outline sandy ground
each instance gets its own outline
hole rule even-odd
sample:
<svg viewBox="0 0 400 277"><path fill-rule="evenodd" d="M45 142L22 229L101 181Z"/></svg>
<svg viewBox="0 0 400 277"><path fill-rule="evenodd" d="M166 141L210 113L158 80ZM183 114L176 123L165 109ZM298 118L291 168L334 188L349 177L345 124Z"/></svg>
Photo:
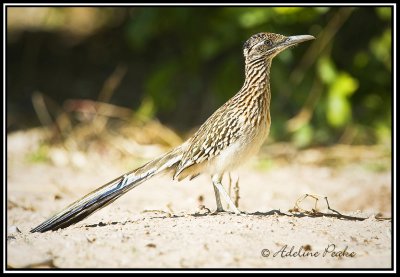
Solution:
<svg viewBox="0 0 400 277"><path fill-rule="evenodd" d="M227 268L390 268L392 251L391 190L390 152L366 148L355 151L360 158L355 159L353 154L341 155L344 162L337 163L337 155L343 148L336 148L329 152L336 162L329 158L321 159L320 150L301 151L282 162L279 155L274 155L275 159L265 161L265 153L236 172L233 177L239 176L240 191L239 208L246 213L239 216L229 213L214 215L207 211L215 209L214 192L208 176L201 176L191 181L174 182L167 176L157 176L126 194L114 203L77 224L61 230L42 233L29 233L30 229L80 197L129 169L131 165L108 157L86 157L78 159L78 166L30 162L25 158L35 143L34 139L24 141L25 134L8 135L7 182L7 232L6 259L8 268ZM343 215L329 211L323 197L318 203L319 214L300 211L290 211L298 198L307 193L313 193L328 197L330 206ZM314 207L314 199L308 198L300 203L301 207L309 211ZM265 148L262 153L275 152L273 145ZM223 183L228 186L226 177Z"/></svg>

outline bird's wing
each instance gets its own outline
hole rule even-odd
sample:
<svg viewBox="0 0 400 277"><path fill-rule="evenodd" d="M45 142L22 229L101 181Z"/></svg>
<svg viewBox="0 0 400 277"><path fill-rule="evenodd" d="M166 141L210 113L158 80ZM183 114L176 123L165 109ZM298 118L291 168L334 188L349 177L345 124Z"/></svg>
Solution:
<svg viewBox="0 0 400 277"><path fill-rule="evenodd" d="M192 167L199 167L200 165L216 156L239 138L240 134L240 124L237 124L238 118L232 109L229 109L228 103L222 106L208 118L208 119L189 140L189 146L183 154L181 161L177 166L174 178L178 177L182 172ZM189 174L183 174L187 176Z"/></svg>

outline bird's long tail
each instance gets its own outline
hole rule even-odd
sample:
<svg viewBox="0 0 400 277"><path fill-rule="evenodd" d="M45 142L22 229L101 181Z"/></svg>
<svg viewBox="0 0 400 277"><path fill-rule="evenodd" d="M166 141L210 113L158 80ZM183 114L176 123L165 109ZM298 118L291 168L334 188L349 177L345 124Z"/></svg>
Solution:
<svg viewBox="0 0 400 277"><path fill-rule="evenodd" d="M127 192L160 172L166 171L169 169L173 169L177 163L179 163L182 157L182 145L165 154L149 162L143 166L127 173L115 179L99 188L73 203L61 211L31 230L31 232L45 232L49 230L54 230L67 227L80 221L96 211L108 205Z"/></svg>

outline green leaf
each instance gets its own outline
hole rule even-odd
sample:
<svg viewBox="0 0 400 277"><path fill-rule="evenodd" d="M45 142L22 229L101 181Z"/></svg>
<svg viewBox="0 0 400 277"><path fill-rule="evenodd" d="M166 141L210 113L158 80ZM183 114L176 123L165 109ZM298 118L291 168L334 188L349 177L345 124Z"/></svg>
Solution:
<svg viewBox="0 0 400 277"><path fill-rule="evenodd" d="M375 9L377 13L380 18L385 20L390 21L392 17L392 8L390 7L377 7L379 8L375 8Z"/></svg>
<svg viewBox="0 0 400 277"><path fill-rule="evenodd" d="M391 29L389 28L382 33L381 37L377 38L376 38L371 41L370 48L376 59L383 63L390 71L391 69L391 54L392 40Z"/></svg>
<svg viewBox="0 0 400 277"><path fill-rule="evenodd" d="M310 124L306 124L304 125L294 133L293 140L294 144L298 147L305 147L311 144L313 140L314 131L311 125Z"/></svg>
<svg viewBox="0 0 400 277"><path fill-rule="evenodd" d="M270 16L269 17L270 12L268 10L260 8L256 8L258 9L252 9L240 15L239 18L240 25L245 28L252 28L267 22L269 20Z"/></svg>
<svg viewBox="0 0 400 277"><path fill-rule="evenodd" d="M333 95L341 96L343 97L352 95L357 89L358 87L358 82L355 78L351 77L348 73L344 72L340 73L332 84L329 93Z"/></svg>
<svg viewBox="0 0 400 277"><path fill-rule="evenodd" d="M330 125L336 127L340 127L344 125L350 121L352 117L351 104L348 97L356 91L358 87L358 81L345 72L341 72L330 86L328 94L327 113L327 118Z"/></svg>
<svg viewBox="0 0 400 277"><path fill-rule="evenodd" d="M274 7L274 11L278 14L283 14L281 15L290 14L296 13L302 10L303 9L305 8L301 7L276 7L275 9Z"/></svg>
<svg viewBox="0 0 400 277"><path fill-rule="evenodd" d="M336 95L335 95L328 97L328 102L327 117L328 121L332 126L336 127L340 127L346 124L351 118L351 109L350 104L347 98Z"/></svg>
<svg viewBox="0 0 400 277"><path fill-rule="evenodd" d="M143 120L147 120L152 119L155 115L156 112L156 108L154 102L152 98L148 96L146 96L142 101L142 102L136 113L136 116Z"/></svg>
<svg viewBox="0 0 400 277"><path fill-rule="evenodd" d="M317 67L319 76L322 81L327 84L331 83L335 80L336 76L336 69L333 63L329 57L325 56L319 59Z"/></svg>

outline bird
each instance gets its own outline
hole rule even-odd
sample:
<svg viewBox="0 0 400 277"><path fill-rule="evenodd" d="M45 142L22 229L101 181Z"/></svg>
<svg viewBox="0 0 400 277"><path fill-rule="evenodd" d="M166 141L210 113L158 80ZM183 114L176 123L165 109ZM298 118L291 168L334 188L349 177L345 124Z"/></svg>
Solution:
<svg viewBox="0 0 400 277"><path fill-rule="evenodd" d="M83 197L31 230L31 232L43 232L65 228L82 220L96 211L108 205L127 192L154 176L162 172L172 172L172 178L179 181L186 178L192 179L203 173L210 174L214 190L217 208L216 213L224 211L221 201L221 195L236 215L241 213L231 200L221 183L224 174L236 168L258 152L261 146L268 136L271 124L270 107L271 98L270 81L270 71L273 58L283 51L300 43L315 39L314 35L306 35L286 36L274 33L262 32L251 36L243 45L243 53L245 61L245 79L242 87L236 94L214 112L199 128L193 135L181 144L168 152L125 174L109 182Z"/></svg>

